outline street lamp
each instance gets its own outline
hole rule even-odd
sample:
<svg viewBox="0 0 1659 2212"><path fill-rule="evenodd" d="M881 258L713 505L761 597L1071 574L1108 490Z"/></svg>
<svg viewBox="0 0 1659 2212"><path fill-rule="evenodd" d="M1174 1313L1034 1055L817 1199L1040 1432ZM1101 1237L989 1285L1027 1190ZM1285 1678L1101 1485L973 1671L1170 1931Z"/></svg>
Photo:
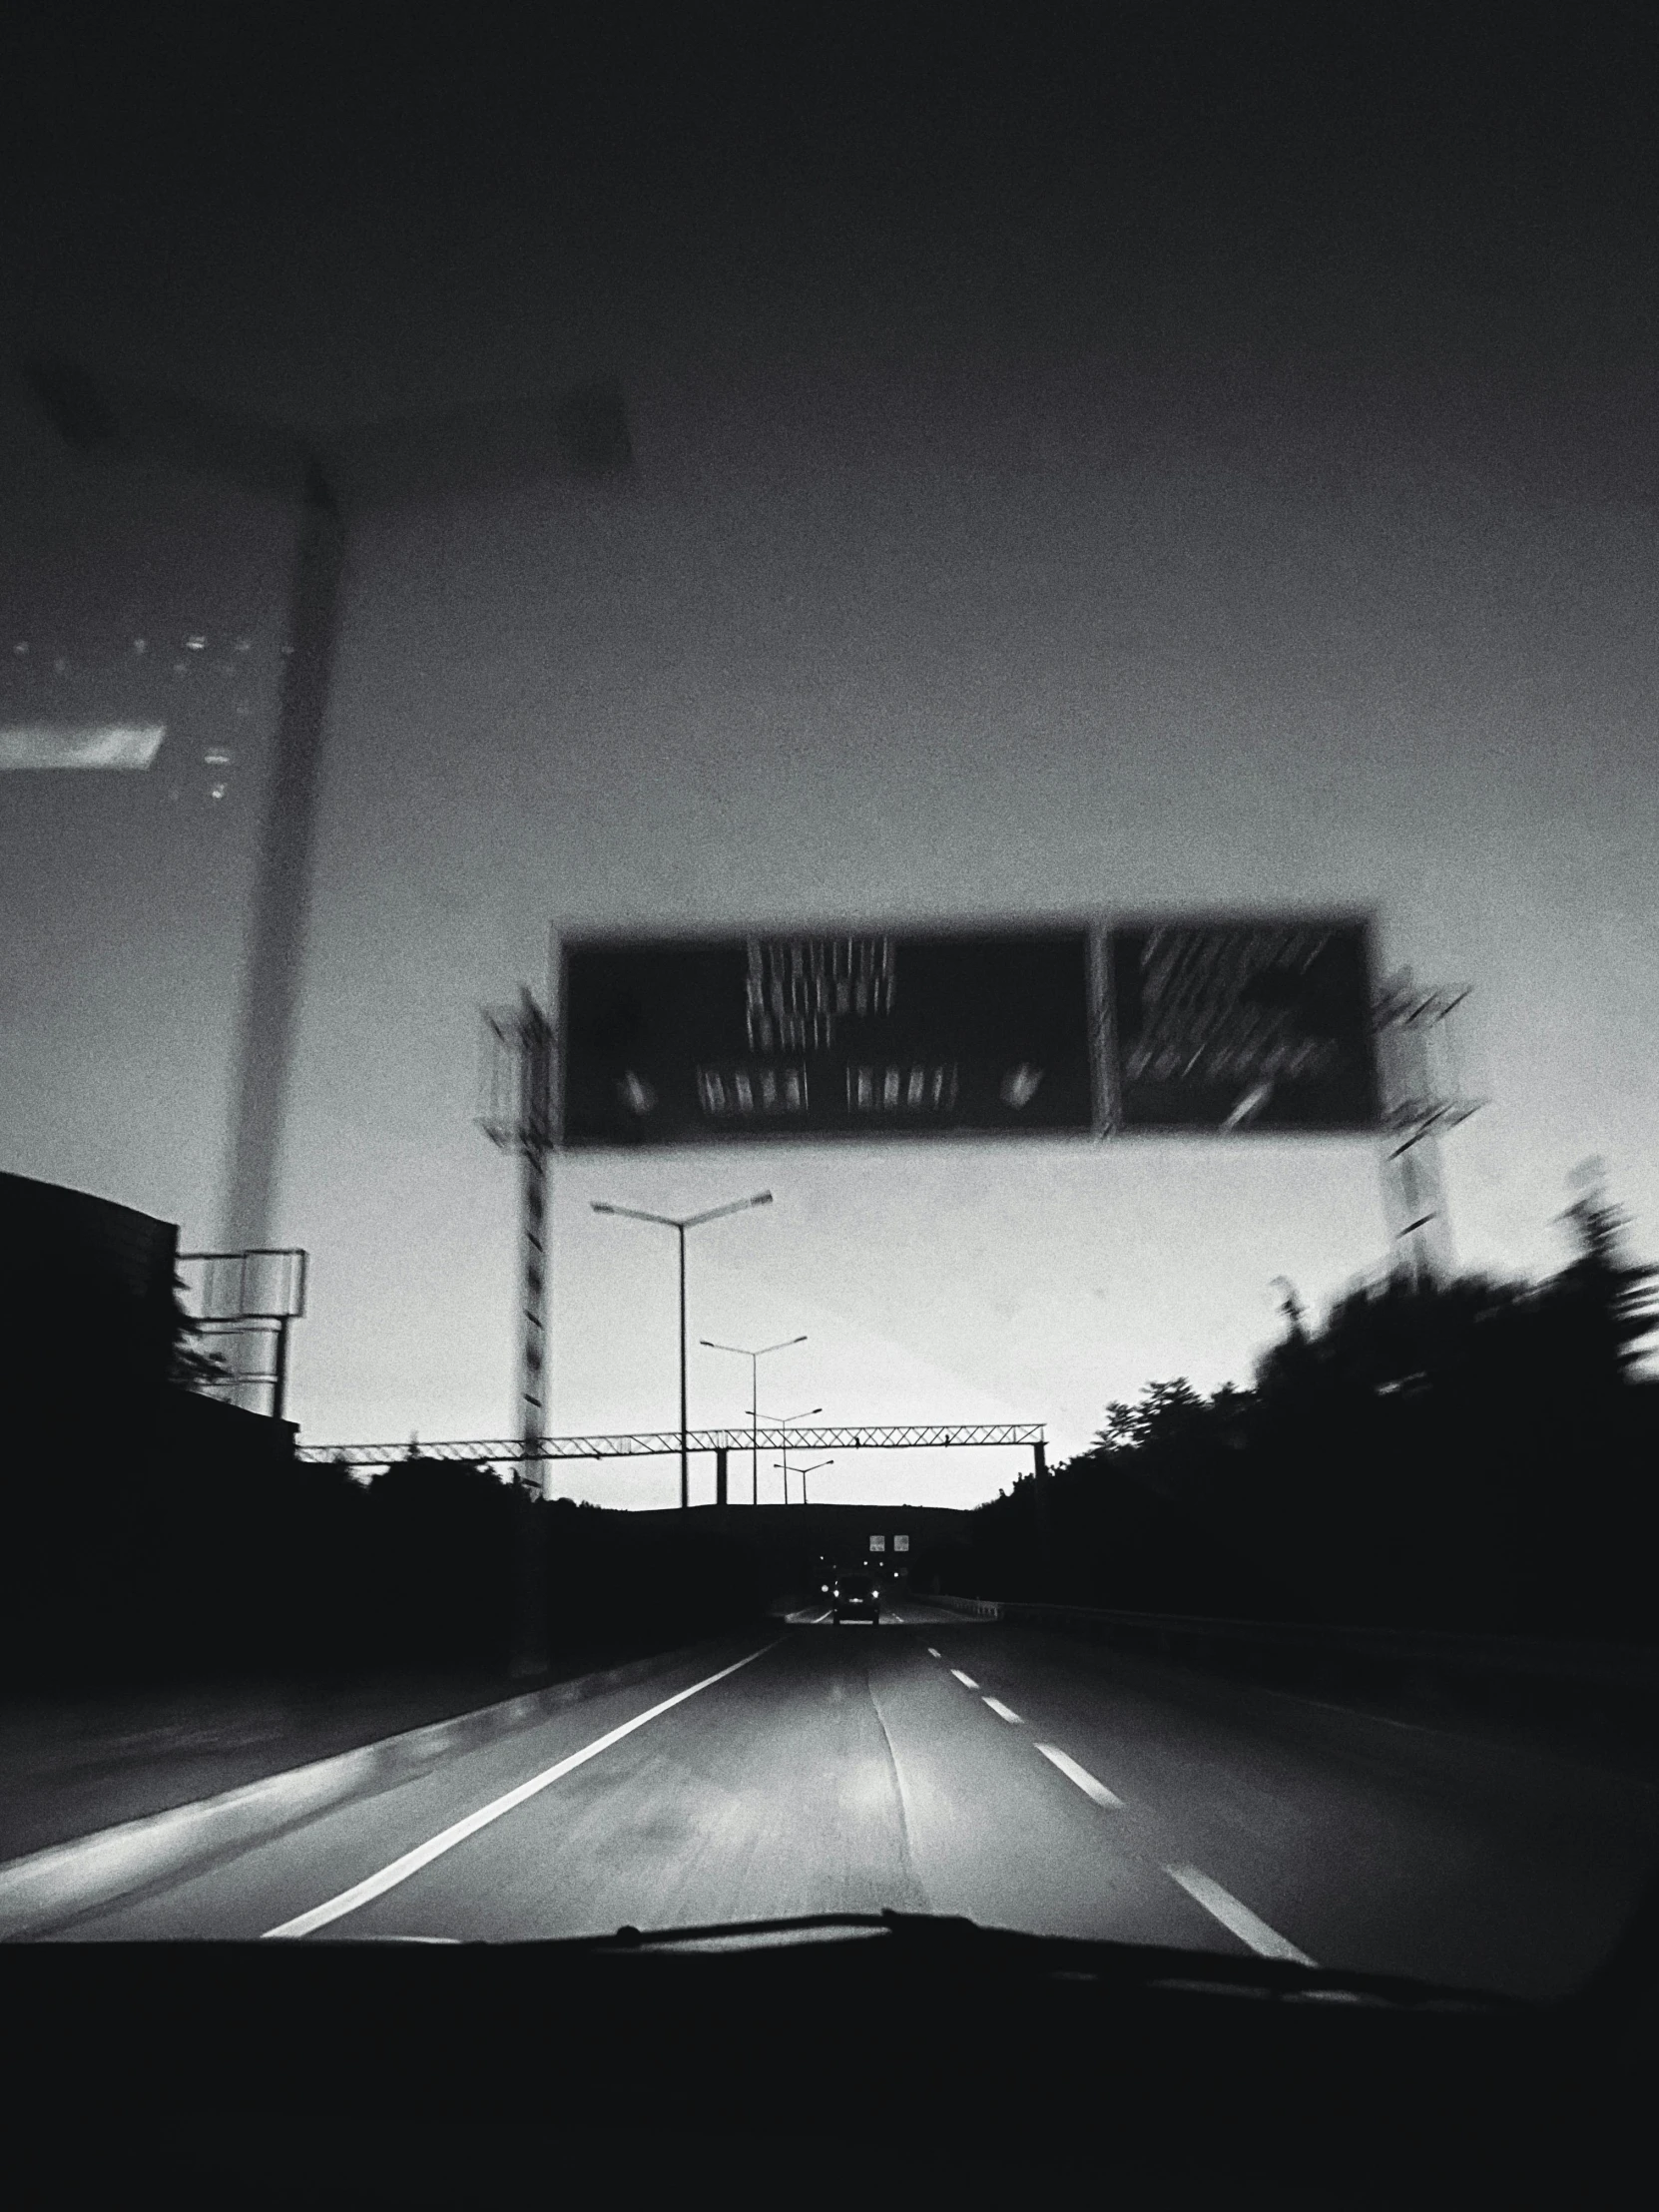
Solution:
<svg viewBox="0 0 1659 2212"><path fill-rule="evenodd" d="M808 1474L818 1471L834 1463L833 1458L828 1458L822 1462L817 1462L810 1466L799 1467L797 1471L801 1478L801 1502L804 1506L809 1503L806 1484Z"/></svg>
<svg viewBox="0 0 1659 2212"><path fill-rule="evenodd" d="M825 1409L820 1405L793 1416L782 1417L776 1416L764 1416L786 1431L784 1449L785 1457L782 1463L785 1477L785 1502L788 1503L788 1464L787 1460L788 1442L787 1432L788 1427L821 1412Z"/></svg>
<svg viewBox="0 0 1659 2212"><path fill-rule="evenodd" d="M596 1213L634 1219L674 1229L677 1233L679 1254L680 1375L680 1501L682 1509L689 1508L689 1469L686 1311L686 1231L714 1220L773 1202L773 1193L768 1191L688 1217L668 1217L603 1202L589 1202Z"/></svg>
<svg viewBox="0 0 1659 2212"><path fill-rule="evenodd" d="M770 1353L808 1341L806 1334L757 1351L716 1343L710 1340L700 1340L700 1345L709 1349L721 1349L751 1358L752 1366L752 1503L758 1505L758 1440L756 1431L758 1418L756 1407L758 1399L758 1359Z"/></svg>

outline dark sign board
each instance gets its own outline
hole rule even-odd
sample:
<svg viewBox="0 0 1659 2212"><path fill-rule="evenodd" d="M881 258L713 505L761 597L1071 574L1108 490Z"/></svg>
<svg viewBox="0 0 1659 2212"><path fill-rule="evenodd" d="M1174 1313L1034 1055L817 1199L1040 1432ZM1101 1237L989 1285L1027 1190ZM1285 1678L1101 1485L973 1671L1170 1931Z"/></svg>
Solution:
<svg viewBox="0 0 1659 2212"><path fill-rule="evenodd" d="M1363 919L1298 917L1225 921L1190 918L1113 927L1108 932L1108 976L1113 1022L1117 1125L1124 1130L1211 1132L1363 1132L1377 1129L1380 1116L1370 932Z"/></svg>
<svg viewBox="0 0 1659 2212"><path fill-rule="evenodd" d="M1092 1071L1088 930L1054 927L993 933L777 932L722 940L566 940L562 960L561 1125L566 1148L641 1147L750 1138L1087 1132L1097 1126Z"/></svg>

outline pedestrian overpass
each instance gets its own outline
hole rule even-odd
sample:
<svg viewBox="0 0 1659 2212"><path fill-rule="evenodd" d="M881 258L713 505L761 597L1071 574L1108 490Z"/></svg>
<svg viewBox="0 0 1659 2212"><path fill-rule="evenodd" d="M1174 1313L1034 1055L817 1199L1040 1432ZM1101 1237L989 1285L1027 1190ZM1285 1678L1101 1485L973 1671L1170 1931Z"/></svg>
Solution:
<svg viewBox="0 0 1659 2212"><path fill-rule="evenodd" d="M727 1504L729 1455L735 1450L864 1450L1025 1447L1031 1450L1035 1475L1047 1474L1044 1424L1012 1423L963 1423L920 1425L764 1426L521 1438L300 1445L294 1455L303 1463L383 1468L409 1457L509 1468L565 1462L703 1453L715 1456L717 1503Z"/></svg>

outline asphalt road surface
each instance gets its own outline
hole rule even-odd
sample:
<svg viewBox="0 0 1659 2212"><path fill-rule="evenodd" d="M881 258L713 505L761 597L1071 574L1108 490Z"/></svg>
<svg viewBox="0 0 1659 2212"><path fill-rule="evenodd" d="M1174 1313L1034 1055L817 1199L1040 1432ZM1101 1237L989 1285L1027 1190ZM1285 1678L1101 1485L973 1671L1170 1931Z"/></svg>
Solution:
<svg viewBox="0 0 1659 2212"><path fill-rule="evenodd" d="M966 1915L983 1925L1296 1957L1542 1996L1573 1986L1613 1943L1659 1854L1659 1792L1652 1781L1537 1748L1361 1715L907 1602L873 1627L797 1614L714 1655L583 1703L62 1930L69 1938L214 1937L517 1939L884 1908Z"/></svg>

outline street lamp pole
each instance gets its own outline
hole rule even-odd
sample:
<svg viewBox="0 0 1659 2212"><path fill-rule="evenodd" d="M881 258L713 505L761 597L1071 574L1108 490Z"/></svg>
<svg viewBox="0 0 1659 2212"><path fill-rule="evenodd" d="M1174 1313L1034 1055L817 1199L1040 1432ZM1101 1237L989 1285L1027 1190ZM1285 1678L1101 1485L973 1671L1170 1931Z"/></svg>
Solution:
<svg viewBox="0 0 1659 2212"><path fill-rule="evenodd" d="M687 1322L685 1237L688 1230L726 1216L774 1202L772 1192L768 1191L688 1217L669 1217L603 1202L590 1201L593 1212L639 1220L674 1229L678 1236L679 1258L680 1442L680 1508L689 1509L689 1435L687 1362Z"/></svg>
<svg viewBox="0 0 1659 2212"><path fill-rule="evenodd" d="M699 1340L703 1348L724 1350L750 1358L752 1366L751 1415L752 1419L752 1504L758 1505L758 1359L780 1349L787 1349L809 1340L805 1334L759 1350L727 1345L710 1340Z"/></svg>
<svg viewBox="0 0 1659 2212"><path fill-rule="evenodd" d="M829 1458L822 1462L817 1462L810 1466L802 1466L797 1469L801 1479L801 1502L804 1507L809 1503L807 1488L807 1477L810 1473L820 1471L824 1468L834 1464L833 1458Z"/></svg>
<svg viewBox="0 0 1659 2212"><path fill-rule="evenodd" d="M785 1431L783 1470L785 1479L785 1503L788 1504L788 1440L787 1431L790 1426L821 1412L825 1409L820 1405L793 1416L784 1417L774 1416L766 1416Z"/></svg>

